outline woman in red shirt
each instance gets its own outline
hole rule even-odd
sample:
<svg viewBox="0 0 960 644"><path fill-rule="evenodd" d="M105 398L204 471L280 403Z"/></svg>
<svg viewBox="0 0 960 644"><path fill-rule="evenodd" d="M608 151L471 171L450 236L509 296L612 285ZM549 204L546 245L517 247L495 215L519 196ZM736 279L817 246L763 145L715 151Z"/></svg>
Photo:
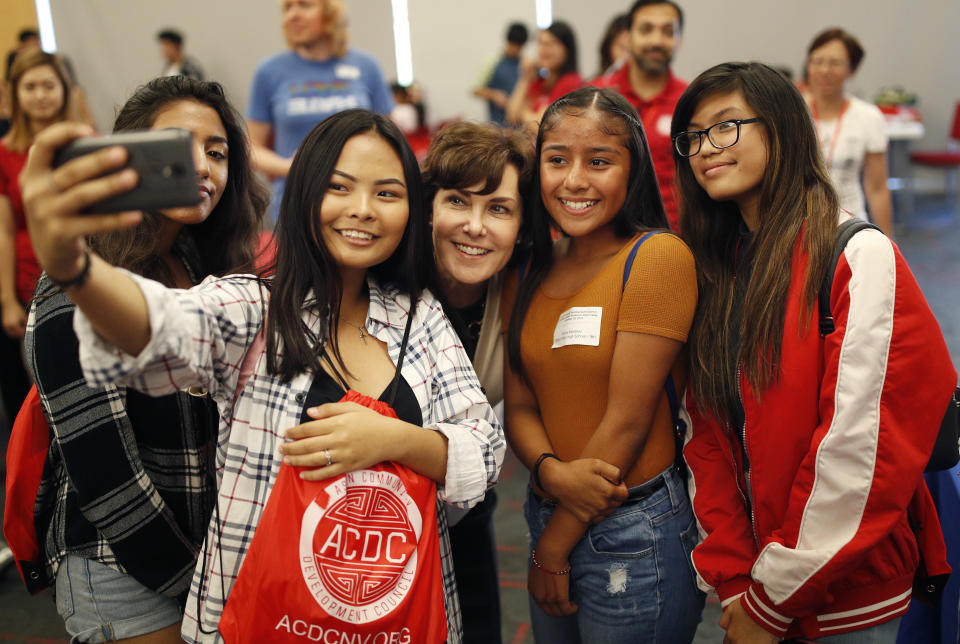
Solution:
<svg viewBox="0 0 960 644"><path fill-rule="evenodd" d="M68 119L70 93L68 77L58 57L38 50L22 53L16 59L11 69L10 84L13 89L11 123L11 130L0 141L0 310L3 332L0 336L0 364L4 365L0 388L9 418L15 415L29 387L29 379L22 364L20 345L25 332L27 319L26 308L41 272L28 237L22 206L18 178L36 134L51 124Z"/></svg>
<svg viewBox="0 0 960 644"><path fill-rule="evenodd" d="M566 22L556 21L538 35L538 52L536 61L525 59L522 63L521 75L510 97L507 107L507 121L516 125L533 124L534 134L537 123L548 106L562 96L582 86L583 81L578 72L576 39L571 28Z"/></svg>

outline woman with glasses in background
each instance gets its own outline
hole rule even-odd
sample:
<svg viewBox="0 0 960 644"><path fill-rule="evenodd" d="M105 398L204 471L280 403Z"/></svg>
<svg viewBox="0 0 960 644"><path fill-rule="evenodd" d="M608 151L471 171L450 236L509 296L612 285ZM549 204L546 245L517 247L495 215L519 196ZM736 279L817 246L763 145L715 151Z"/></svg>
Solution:
<svg viewBox="0 0 960 644"><path fill-rule="evenodd" d="M893 235L892 202L887 182L887 136L884 118L877 106L845 93L846 83L856 72L864 56L864 50L857 39L842 29L832 28L817 35L809 46L806 64L807 82L805 97L815 123L821 152L828 172L840 199L841 208L861 219L869 218L889 236Z"/></svg>
<svg viewBox="0 0 960 644"><path fill-rule="evenodd" d="M684 455L690 471L690 493L703 540L691 556L701 589L715 591L724 606L725 643L776 642L784 638L814 639L821 643L895 642L900 616L908 610L918 558L918 541L906 516L909 503L915 520L939 533L936 515L922 476L957 375L933 315L897 248L876 229L854 234L837 264L829 305L837 330L823 336L818 332L817 297L833 260L839 220L847 220L821 158L815 128L800 94L778 71L758 63L728 63L709 69L690 84L677 105L672 124L683 235L696 257L699 297L690 337L690 381L686 400L690 423ZM924 550L927 573L941 564Z"/></svg>

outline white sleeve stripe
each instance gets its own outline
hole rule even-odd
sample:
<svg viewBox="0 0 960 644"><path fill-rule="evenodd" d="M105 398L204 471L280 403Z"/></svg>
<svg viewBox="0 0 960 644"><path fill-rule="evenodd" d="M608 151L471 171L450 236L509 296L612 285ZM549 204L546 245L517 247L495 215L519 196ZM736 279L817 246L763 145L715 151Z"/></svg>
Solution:
<svg viewBox="0 0 960 644"><path fill-rule="evenodd" d="M755 590L751 587L747 592L752 604L757 608L761 609L764 613L783 624L778 628L786 629L790 625L792 618L787 617L778 613L761 601L757 595Z"/></svg>
<svg viewBox="0 0 960 644"><path fill-rule="evenodd" d="M788 599L852 540L858 531L872 483L879 437L880 401L884 384L893 325L896 283L896 263L892 247L881 232L869 230L851 238L844 254L853 274L848 285L850 304L838 365L833 417L829 428L817 449L813 484L802 515L796 548L789 548L773 542L761 551L751 575L762 583L772 602L779 604Z"/></svg>
<svg viewBox="0 0 960 644"><path fill-rule="evenodd" d="M858 615L873 612L881 609L887 606L901 602L912 595L912 589L909 589L904 592L890 599L857 609L840 612L818 615L817 619L821 622L831 620L844 619Z"/></svg>

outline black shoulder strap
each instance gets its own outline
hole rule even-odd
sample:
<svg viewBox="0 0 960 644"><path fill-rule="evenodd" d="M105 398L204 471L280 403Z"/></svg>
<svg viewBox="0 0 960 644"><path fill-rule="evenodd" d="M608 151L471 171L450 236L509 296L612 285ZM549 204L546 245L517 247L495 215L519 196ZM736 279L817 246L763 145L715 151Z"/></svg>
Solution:
<svg viewBox="0 0 960 644"><path fill-rule="evenodd" d="M818 298L819 328L820 335L824 337L832 333L835 329L834 321L830 307L830 301L835 272L839 260L849 240L857 233L865 229L881 230L875 224L859 219L853 218L841 224L838 228L838 235L831 262L826 275L820 289Z"/></svg>
<svg viewBox="0 0 960 644"><path fill-rule="evenodd" d="M404 360L409 337L412 325L413 318L416 310L417 302L412 300L409 309L408 316L399 352L395 374L390 387L390 392L386 403L393 408L398 389L400 378L402 378L401 371Z"/></svg>

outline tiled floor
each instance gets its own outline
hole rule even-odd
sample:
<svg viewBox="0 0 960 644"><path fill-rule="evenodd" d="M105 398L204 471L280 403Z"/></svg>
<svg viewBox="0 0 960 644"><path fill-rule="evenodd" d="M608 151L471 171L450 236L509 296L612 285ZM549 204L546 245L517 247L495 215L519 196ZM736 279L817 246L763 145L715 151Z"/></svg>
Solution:
<svg viewBox="0 0 960 644"><path fill-rule="evenodd" d="M949 209L939 200L921 201L910 223L897 231L897 241L913 270L939 320L956 364L960 367L960 282L960 221L951 218ZM525 583L527 550L526 533L521 506L528 473L511 457L504 466L499 489L499 504L494 516L498 542L503 614L502 630L505 644L526 644L534 641L530 632ZM9 571L0 581L0 642L23 642L37 644L51 644L65 641L61 622L55 610L49 592L33 597L27 596L14 572ZM698 644L721 642L722 632L716 625L721 611L716 603L708 602L696 640Z"/></svg>

